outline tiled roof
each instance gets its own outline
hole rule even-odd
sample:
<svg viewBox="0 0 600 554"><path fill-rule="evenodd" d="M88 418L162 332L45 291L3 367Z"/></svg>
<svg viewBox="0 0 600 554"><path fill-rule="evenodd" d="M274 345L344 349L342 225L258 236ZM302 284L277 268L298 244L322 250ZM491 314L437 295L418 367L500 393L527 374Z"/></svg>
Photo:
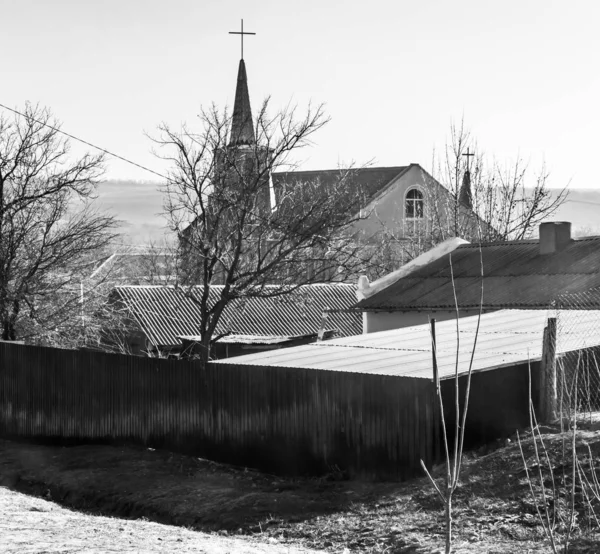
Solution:
<svg viewBox="0 0 600 554"><path fill-rule="evenodd" d="M407 170L411 166L398 166L394 167L376 167L351 170L351 177L348 182L348 186L353 188L356 191L360 191L363 196L364 202L363 207L387 187L391 181ZM276 191L278 186L284 183L291 184L319 180L322 186L327 186L334 183L342 174L344 170L316 170L314 171L300 171L273 173L272 177L274 187Z"/></svg>
<svg viewBox="0 0 600 554"><path fill-rule="evenodd" d="M481 245L481 257L479 245L471 244L459 246L453 251L422 267L418 268L388 287L358 303L358 307L367 310L388 310L409 311L429 309L455 309L450 260L452 265L457 300L459 308L477 308L480 302L481 266L483 262L483 309L520 308L546 308L561 295L585 292L600 285L600 236L571 241L564 249L552 254L540 254L538 240L489 243Z"/></svg>
<svg viewBox="0 0 600 554"><path fill-rule="evenodd" d="M227 306L217 327L216 334L231 333L243 335L297 336L315 334L319 331L324 310L344 310L356 303L356 290L353 285L333 283L301 286L289 294L268 298L251 298L235 299ZM149 339L151 343L157 346L180 345L178 337L199 335L200 317L198 305L179 288L159 286L119 286L114 289L114 294L118 296ZM362 333L362 315L358 312L338 312L330 313L326 321L325 330L337 330L336 336L346 336ZM215 302L222 286L213 286L210 290L209 302ZM199 295L201 290L199 286L192 290L192 294Z"/></svg>
<svg viewBox="0 0 600 554"><path fill-rule="evenodd" d="M216 363L232 363L238 365L288 367L429 379L433 378L431 337L429 324L367 334L221 360ZM600 319L600 311L592 310L579 311L513 310L502 310L482 315L473 360L472 372L495 369L538 361L541 357L544 329L548 317L557 317L560 328L569 329L568 333L558 333L556 352L560 354L600 345L600 335L589 332ZM456 372L457 348L457 321L447 320L436 323L436 347L438 368L440 379L452 378ZM468 372L477 328L477 316L461 317L458 323L458 372L461 376Z"/></svg>

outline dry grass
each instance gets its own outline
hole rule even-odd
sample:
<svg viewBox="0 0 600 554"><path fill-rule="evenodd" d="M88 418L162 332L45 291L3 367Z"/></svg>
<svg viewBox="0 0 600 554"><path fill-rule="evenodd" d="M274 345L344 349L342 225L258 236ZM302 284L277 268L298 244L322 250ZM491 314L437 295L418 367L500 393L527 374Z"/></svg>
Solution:
<svg viewBox="0 0 600 554"><path fill-rule="evenodd" d="M92 512L132 518L146 517L151 520L227 535L249 535L304 547L340 552L432 553L443 544L443 512L441 502L425 478L403 483L369 483L337 480L337 474L318 479L286 479L170 453L129 447L89 446L64 448L0 442L0 474L3 484L19 490L49 495L63 504ZM494 450L490 448L466 455L460 487L456 490L455 533L455 551L469 553L547 552L547 547L529 490L518 446L514 440L510 444ZM585 553L600 552L598 537L581 524L569 552ZM544 434L553 456L560 454L562 437L556 428L546 428ZM582 439L589 443L595 456L600 454L600 432L591 427L582 430ZM525 436L524 449L530 464L532 454L531 440Z"/></svg>

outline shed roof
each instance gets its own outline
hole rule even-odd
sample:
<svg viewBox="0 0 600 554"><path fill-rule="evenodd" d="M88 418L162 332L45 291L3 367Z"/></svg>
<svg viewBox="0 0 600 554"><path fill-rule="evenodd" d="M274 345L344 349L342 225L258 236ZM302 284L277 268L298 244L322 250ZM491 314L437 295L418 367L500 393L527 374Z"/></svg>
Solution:
<svg viewBox="0 0 600 554"><path fill-rule="evenodd" d="M216 330L217 334L230 333L241 335L280 336L299 336L315 334L319 331L325 310L343 310L331 313L325 321L325 330L336 330L336 337L362 333L362 317L360 313L343 311L356 302L356 289L354 285L336 283L304 285L285 295L270 297L237 298L227 305ZM200 328L200 312L197 303L180 288L163 286L118 286L113 290L151 342L157 346L180 345L179 336L197 336ZM223 286L210 287L209 302L215 302ZM195 287L190 293L198 298L202 287Z"/></svg>
<svg viewBox="0 0 600 554"><path fill-rule="evenodd" d="M326 341L281 350L252 354L216 362L248 365L303 368L428 379L432 378L432 349L430 328L428 324ZM473 371L478 372L535 361L541 358L543 333L549 313L541 310L503 310L482 315L473 360ZM438 371L441 379L451 378L455 374L457 359L459 375L468 373L477 328L478 316L469 316L454 320L438 322L436 327ZM558 333L557 354L582 348L600 345L600 335L591 335L588 330L600 319L600 311L590 310L567 310L558 312L561 329L568 329L569 333Z"/></svg>
<svg viewBox="0 0 600 554"><path fill-rule="evenodd" d="M388 287L359 302L357 307L367 310L410 311L429 309L455 309L453 281L459 308L479 308L482 265L483 269L483 309L520 308L548 308L560 295L581 293L600 286L600 237L590 237L570 241L564 249L551 254L539 254L539 240L496 242L479 245L469 244L459 246L451 252L411 272ZM589 307L600 308L599 301Z"/></svg>

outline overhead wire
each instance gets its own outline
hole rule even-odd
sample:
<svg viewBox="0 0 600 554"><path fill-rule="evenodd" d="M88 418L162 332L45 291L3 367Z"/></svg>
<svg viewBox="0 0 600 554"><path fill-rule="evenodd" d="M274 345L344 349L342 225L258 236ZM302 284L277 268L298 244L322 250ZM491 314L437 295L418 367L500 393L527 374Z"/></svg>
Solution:
<svg viewBox="0 0 600 554"><path fill-rule="evenodd" d="M153 174L165 180L169 180L168 177L156 171L101 147L87 141L44 122L31 117L15 109L0 103L0 107L16 114L22 117L28 118L43 126L44 126L81 143L91 147L108 155ZM574 203L594 205L600 205L600 202L566 199L565 203L571 202Z"/></svg>
<svg viewBox="0 0 600 554"><path fill-rule="evenodd" d="M66 132L58 128L36 119L28 115L22 113L15 109L9 107L0 103L0 107L12 112L22 117L25 117L39 124L55 131L70 138L93 148L106 154L153 174L166 180L170 180L168 177L158 172L108 150L98 146Z"/></svg>

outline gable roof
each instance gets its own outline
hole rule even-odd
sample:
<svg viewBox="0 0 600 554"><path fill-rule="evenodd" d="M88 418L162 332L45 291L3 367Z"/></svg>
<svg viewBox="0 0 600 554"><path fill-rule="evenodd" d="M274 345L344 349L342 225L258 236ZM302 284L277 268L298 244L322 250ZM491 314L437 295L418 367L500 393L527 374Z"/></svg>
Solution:
<svg viewBox="0 0 600 554"><path fill-rule="evenodd" d="M216 334L231 333L241 335L282 336L288 337L315 334L320 330L324 310L343 310L331 313L326 319L325 330L336 330L336 336L346 336L362 333L362 317L360 313L343 311L356 303L356 288L352 285L336 283L326 284L304 285L285 295L265 298L256 297L234 299L226 307L216 330ZM118 286L113 292L122 302L152 344L159 346L179 345L181 340L177 337L198 335L200 327L200 315L198 306L181 288L160 286ZM215 302L223 286L211 286L209 293L209 302ZM190 292L197 297L201 291L201 287L197 287Z"/></svg>
<svg viewBox="0 0 600 554"><path fill-rule="evenodd" d="M569 310L548 312L544 310L503 310L482 315L478 326L478 316L463 317L458 320L449 320L438 322L436 326L436 356L440 380L454 378L458 356L458 375L468 374L476 333L477 341L473 357L473 373L534 362L541 359L544 329L549 316L558 318L562 327L569 329L569 333L560 333L557 338L556 354L560 354L600 345L600 335L591 336L589 330L599 320L600 311L592 310L577 311ZM433 375L431 333L429 324L414 326L315 343L306 345L219 360L215 363L232 363L237 365L287 367L381 375L432 380Z"/></svg>
<svg viewBox="0 0 600 554"><path fill-rule="evenodd" d="M563 249L551 254L540 254L539 240L495 242L481 244L481 256L479 244L463 245L423 266L417 268L388 287L359 302L356 306L365 310L404 311L428 310L432 309L455 310L452 274L459 308L479 308L481 293L481 264L483 264L483 309L520 308L547 308L562 295L581 293L600 286L600 237L590 237L570 241Z"/></svg>
<svg viewBox="0 0 600 554"><path fill-rule="evenodd" d="M351 176L347 185L352 188L352 192L360 192L364 199L363 207L377 196L394 180L409 169L413 164L406 166L382 167L373 167L350 170ZM346 170L337 169L334 170L296 171L288 172L276 172L272 173L273 184L275 189L284 183L291 184L299 184L306 182L318 180L324 187L334 184Z"/></svg>

